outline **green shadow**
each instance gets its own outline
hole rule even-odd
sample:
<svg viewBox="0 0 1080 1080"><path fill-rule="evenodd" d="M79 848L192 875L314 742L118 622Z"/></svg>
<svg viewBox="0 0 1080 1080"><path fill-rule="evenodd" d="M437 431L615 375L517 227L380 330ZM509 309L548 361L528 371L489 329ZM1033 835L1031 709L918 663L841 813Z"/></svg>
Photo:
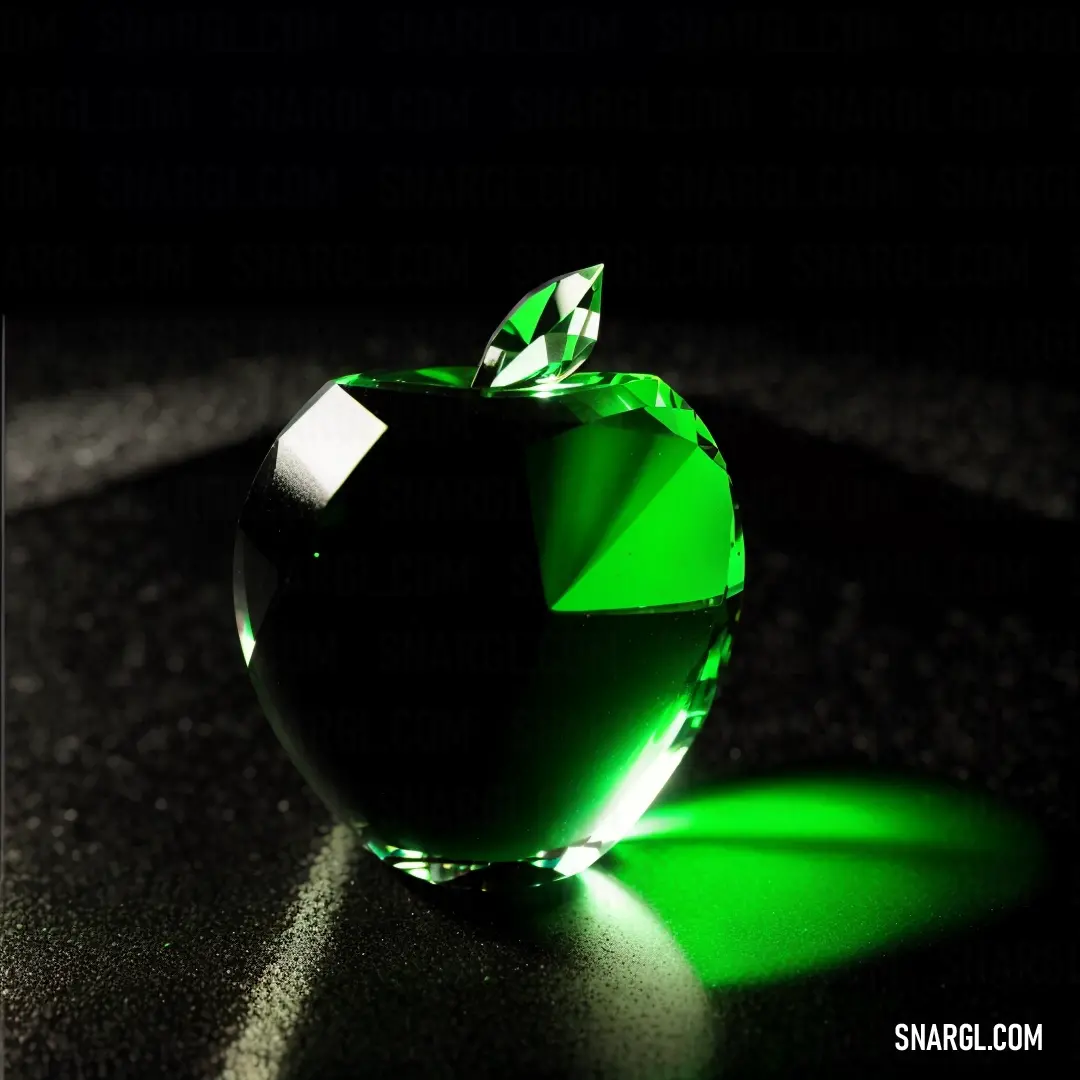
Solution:
<svg viewBox="0 0 1080 1080"><path fill-rule="evenodd" d="M652 810L603 863L606 871L637 894L659 915L705 985L716 987L762 983L821 970L931 934L971 923L1017 902L1034 885L1041 862L1041 844L1034 830L984 799L948 789L882 780L805 778L773 781L704 793Z"/></svg>

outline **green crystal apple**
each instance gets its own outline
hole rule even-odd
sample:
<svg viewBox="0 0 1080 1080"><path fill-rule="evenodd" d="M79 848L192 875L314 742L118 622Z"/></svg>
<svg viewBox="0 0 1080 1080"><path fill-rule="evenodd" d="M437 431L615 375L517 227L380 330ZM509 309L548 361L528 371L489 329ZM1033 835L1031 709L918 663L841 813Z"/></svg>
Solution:
<svg viewBox="0 0 1080 1080"><path fill-rule="evenodd" d="M239 521L234 564L235 612L244 656L263 710L300 771L338 817L356 827L370 850L393 866L426 881L484 888L540 883L578 873L625 836L674 772L709 711L730 652L744 576L743 540L725 462L705 425L680 396L654 375L580 371L598 336L602 265L546 282L519 302L492 336L477 365L348 375L326 384L280 433L256 476Z"/></svg>

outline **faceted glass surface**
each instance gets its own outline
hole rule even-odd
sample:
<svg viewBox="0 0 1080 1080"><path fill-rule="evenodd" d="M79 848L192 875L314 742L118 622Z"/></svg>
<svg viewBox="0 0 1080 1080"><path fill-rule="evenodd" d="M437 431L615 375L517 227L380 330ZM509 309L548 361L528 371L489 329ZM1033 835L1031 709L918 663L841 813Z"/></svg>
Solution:
<svg viewBox="0 0 1080 1080"><path fill-rule="evenodd" d="M348 376L325 385L283 430L257 474L238 527L234 581L237 628L261 706L296 764L336 814L358 828L371 851L419 878L491 887L505 883L536 883L580 872L628 832L670 777L706 717L729 655L743 579L742 536L723 459L700 419L668 385L649 375L577 373L545 387L475 388L472 368L442 368Z"/></svg>
<svg viewBox="0 0 1080 1080"><path fill-rule="evenodd" d="M510 312L488 342L472 380L474 387L507 387L558 381L573 373L585 362L597 341L599 330L603 264L597 265L553 279L527 294Z"/></svg>

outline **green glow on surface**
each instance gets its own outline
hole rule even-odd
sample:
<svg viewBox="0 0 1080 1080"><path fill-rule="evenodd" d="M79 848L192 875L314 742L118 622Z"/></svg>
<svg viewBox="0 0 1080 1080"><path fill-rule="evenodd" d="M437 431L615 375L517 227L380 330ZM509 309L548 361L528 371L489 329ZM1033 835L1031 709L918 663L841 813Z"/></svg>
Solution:
<svg viewBox="0 0 1080 1080"><path fill-rule="evenodd" d="M320 553L318 552L314 552L313 555L314 558L318 558L320 557Z"/></svg>
<svg viewBox="0 0 1080 1080"><path fill-rule="evenodd" d="M638 894L662 918L704 983L715 987L765 982L828 968L952 926L969 924L1020 899L1035 882L1041 845L1031 829L977 797L919 785L840 779L802 779L765 783L701 795L648 812L610 857L609 872Z"/></svg>

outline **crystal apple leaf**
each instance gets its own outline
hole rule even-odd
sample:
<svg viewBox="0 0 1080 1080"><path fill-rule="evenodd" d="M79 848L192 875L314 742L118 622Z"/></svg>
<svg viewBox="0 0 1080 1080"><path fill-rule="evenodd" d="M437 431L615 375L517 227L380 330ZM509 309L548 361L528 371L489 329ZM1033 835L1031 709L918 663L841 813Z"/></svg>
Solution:
<svg viewBox="0 0 1080 1080"><path fill-rule="evenodd" d="M569 376L585 362L597 341L599 329L603 264L596 265L555 278L533 290L517 303L489 340L472 381L472 386L497 388L552 383Z"/></svg>

